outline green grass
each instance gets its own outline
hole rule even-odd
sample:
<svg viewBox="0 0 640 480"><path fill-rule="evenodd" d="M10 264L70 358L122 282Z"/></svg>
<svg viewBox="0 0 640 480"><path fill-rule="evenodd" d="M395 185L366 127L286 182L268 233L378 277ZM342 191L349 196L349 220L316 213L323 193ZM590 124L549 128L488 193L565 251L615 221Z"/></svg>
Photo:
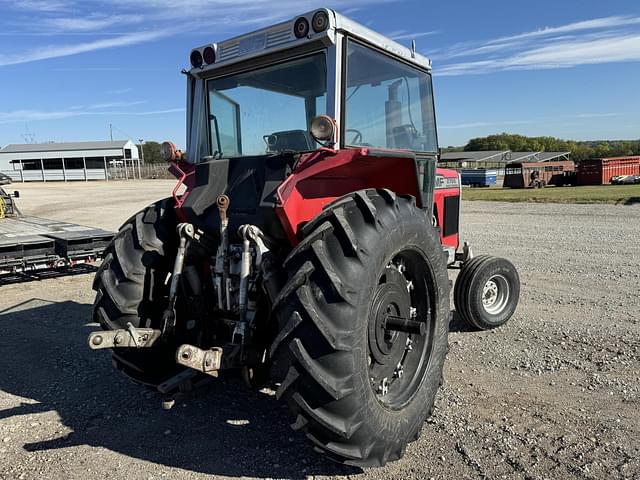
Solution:
<svg viewBox="0 0 640 480"><path fill-rule="evenodd" d="M520 202L553 203L566 203L589 204L599 203L616 204L640 204L640 185L602 185L598 186L562 187L549 187L542 189L521 189L485 188L463 188L462 196L463 200L474 200Z"/></svg>

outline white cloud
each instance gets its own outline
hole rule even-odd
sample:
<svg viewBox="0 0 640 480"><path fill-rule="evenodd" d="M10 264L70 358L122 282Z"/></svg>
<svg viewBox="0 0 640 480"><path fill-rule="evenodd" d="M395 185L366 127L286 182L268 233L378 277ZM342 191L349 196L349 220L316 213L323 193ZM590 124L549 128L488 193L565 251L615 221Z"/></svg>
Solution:
<svg viewBox="0 0 640 480"><path fill-rule="evenodd" d="M594 118L613 117L623 115L620 113L616 113L611 112L607 113L580 113L567 115L567 117L572 118L579 118L583 119Z"/></svg>
<svg viewBox="0 0 640 480"><path fill-rule="evenodd" d="M14 65L32 62L40 60L63 57L98 50L131 45L152 41L160 38L169 36L174 34L175 30L162 30L158 31L150 31L140 32L118 36L113 38L102 39L78 44L47 46L30 50L22 53L8 54L0 54L0 66Z"/></svg>
<svg viewBox="0 0 640 480"><path fill-rule="evenodd" d="M4 4L10 4L15 8L37 12L57 12L67 10L70 6L69 2L62 0L25 0L11 1L5 0Z"/></svg>
<svg viewBox="0 0 640 480"><path fill-rule="evenodd" d="M73 32L93 32L113 26L121 26L135 23L139 23L143 21L143 17L139 15L124 15L104 16L100 15L98 16L91 16L86 18L72 17L60 17L47 19L42 22L42 27L54 29L54 31L61 31L66 33Z"/></svg>
<svg viewBox="0 0 640 480"><path fill-rule="evenodd" d="M588 30L592 30L640 24L640 17L624 16L612 16L576 22L557 27L547 27L530 32L501 38L494 40L488 43L501 43L516 40L529 39L539 37L554 35L560 33L564 33Z"/></svg>
<svg viewBox="0 0 640 480"><path fill-rule="evenodd" d="M399 30L395 31L384 34L390 38L397 41L404 40L409 40L416 39L437 34L441 32L438 30L418 32L410 32L406 30Z"/></svg>
<svg viewBox="0 0 640 480"><path fill-rule="evenodd" d="M591 38L585 39L559 41L540 48L530 48L504 57L450 64L436 69L434 74L444 76L470 74L489 73L502 70L522 70L566 68L582 65L610 63L615 62L633 62L640 61L640 33L596 39Z"/></svg>
<svg viewBox="0 0 640 480"><path fill-rule="evenodd" d="M504 126L525 125L533 123L529 120L512 120L514 121L490 122L473 122L460 124L446 125L439 125L437 129L462 129L484 127L495 127Z"/></svg>
<svg viewBox="0 0 640 480"><path fill-rule="evenodd" d="M631 62L640 61L640 17L626 16L613 16L572 23L556 27L549 27L516 35L501 37L476 44L465 42L434 52L432 56L436 61L435 74L444 76L485 73L506 70L568 68L580 65L621 62ZM446 63L438 68L438 58L442 63L455 58L462 58L466 60L455 63Z"/></svg>
<svg viewBox="0 0 640 480"><path fill-rule="evenodd" d="M161 110L143 111L89 111L69 108L65 110L53 111L29 110L19 110L8 112L0 112L0 124L20 123L24 122L39 121L56 120L74 117L89 116L141 116L160 115L185 112L185 108L174 108Z"/></svg>
<svg viewBox="0 0 640 480"><path fill-rule="evenodd" d="M158 115L174 113L178 113L185 112L185 108L174 108L170 109L150 111L146 111L130 113L114 113L114 115L134 115L141 116Z"/></svg>
<svg viewBox="0 0 640 480"><path fill-rule="evenodd" d="M68 110L78 111L95 110L102 110L110 108L114 108L129 107L146 103L146 101L143 100L139 101L123 101L115 102L101 103L86 105L75 105L68 107Z"/></svg>
<svg viewBox="0 0 640 480"><path fill-rule="evenodd" d="M119 95L131 92L133 89L130 87L127 88L117 89L106 91L105 93L109 95Z"/></svg>
<svg viewBox="0 0 640 480"><path fill-rule="evenodd" d="M494 39L476 42L462 42L441 50L433 52L432 58L442 60L465 56L483 55L504 50L511 50L528 45L534 40L548 41L548 39L555 40L561 40L567 38L576 38L558 34L564 34L585 31L601 30L640 25L640 17L626 16L613 16L571 23L557 27L548 27L515 35L499 37Z"/></svg>
<svg viewBox="0 0 640 480"><path fill-rule="evenodd" d="M569 66L627 61L640 61L640 33L637 34L616 36L608 38L580 40L563 41L544 47L525 51L506 60L505 64L509 66L538 66L542 67Z"/></svg>
<svg viewBox="0 0 640 480"><path fill-rule="evenodd" d="M31 35L35 37L47 35L52 37L52 43L32 48L26 51L7 51L8 43L0 53L0 67L80 54L102 49L129 46L179 34L192 33L208 33L213 39L235 33L243 26L265 26L321 6L317 0L283 0L276 3L270 0L182 0L177 8L175 0L111 0L108 4L108 14L92 13L105 11L104 0L0 0L0 4L6 5L15 12L31 11L27 22L23 16L6 15L3 20L3 32L9 32L12 25L19 36ZM389 3L397 0L335 0L335 7L357 8L380 3ZM63 35L89 35L112 37L71 44L59 43ZM144 26L153 25L153 30L127 32L127 28L119 28L125 33L115 33L107 30L111 27L145 22Z"/></svg>
<svg viewBox="0 0 640 480"><path fill-rule="evenodd" d="M100 103L86 106L85 109L90 110L101 110L109 108L129 107L146 103L146 101L142 100L143 101L120 102Z"/></svg>

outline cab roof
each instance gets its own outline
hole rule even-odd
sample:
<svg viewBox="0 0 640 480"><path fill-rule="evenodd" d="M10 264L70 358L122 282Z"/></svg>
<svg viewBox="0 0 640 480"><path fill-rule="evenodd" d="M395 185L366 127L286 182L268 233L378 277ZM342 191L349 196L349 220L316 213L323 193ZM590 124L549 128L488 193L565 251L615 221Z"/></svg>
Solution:
<svg viewBox="0 0 640 480"><path fill-rule="evenodd" d="M310 11L283 22L220 42L201 46L192 50L192 54L197 51L202 55L207 47L212 48L215 54L215 61L209 64L202 62L202 66L191 68L190 73L197 76L205 75L209 72L225 66L289 49L314 43L327 46L336 44L338 35L347 35L373 46L422 69L431 70L431 60L407 47L400 44L330 9L323 8ZM294 26L297 20L304 18L311 24L313 16L321 12L327 13L329 21L328 26L324 31L316 32L310 27L308 35L298 39L294 32Z"/></svg>

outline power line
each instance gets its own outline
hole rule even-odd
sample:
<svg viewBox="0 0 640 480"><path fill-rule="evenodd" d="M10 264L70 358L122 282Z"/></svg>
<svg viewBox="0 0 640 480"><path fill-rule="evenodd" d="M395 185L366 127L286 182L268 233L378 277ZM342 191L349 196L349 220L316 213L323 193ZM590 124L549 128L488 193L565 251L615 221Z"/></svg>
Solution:
<svg viewBox="0 0 640 480"><path fill-rule="evenodd" d="M126 132L121 129L120 129L112 124L110 124L110 132L111 140L113 140L113 130L115 130L123 134L128 137L128 139L133 141L133 140L135 137Z"/></svg>

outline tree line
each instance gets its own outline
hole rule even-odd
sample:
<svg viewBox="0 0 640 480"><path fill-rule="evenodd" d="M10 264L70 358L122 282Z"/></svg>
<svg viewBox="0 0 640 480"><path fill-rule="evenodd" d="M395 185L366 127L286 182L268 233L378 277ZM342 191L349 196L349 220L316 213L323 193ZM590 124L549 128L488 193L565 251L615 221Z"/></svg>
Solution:
<svg viewBox="0 0 640 480"><path fill-rule="evenodd" d="M471 139L464 147L445 149L445 151L481 151L508 150L522 152L561 151L565 152L570 151L572 159L577 162L587 159L593 158L640 155L640 140L626 141L611 140L595 141L581 141L565 140L552 137L530 137L514 134L502 133L493 135Z"/></svg>
<svg viewBox="0 0 640 480"><path fill-rule="evenodd" d="M442 151L480 151L509 150L518 152L531 151L539 152L544 151L565 152L570 151L572 159L577 162L591 158L595 158L621 156L640 155L640 140L628 141L582 141L564 140L553 137L530 137L514 134L503 133L471 139L464 147L449 147ZM148 141L143 144L144 160L148 163L165 163L160 153L160 143L153 141Z"/></svg>

